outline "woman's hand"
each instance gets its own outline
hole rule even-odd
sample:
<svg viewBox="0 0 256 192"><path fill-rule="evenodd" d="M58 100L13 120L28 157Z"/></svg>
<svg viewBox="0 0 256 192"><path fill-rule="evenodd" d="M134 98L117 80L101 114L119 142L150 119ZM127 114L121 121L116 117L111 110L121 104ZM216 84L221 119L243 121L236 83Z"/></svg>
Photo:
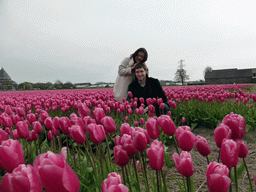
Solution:
<svg viewBox="0 0 256 192"><path fill-rule="evenodd" d="M136 63L131 67L132 71L138 63Z"/></svg>

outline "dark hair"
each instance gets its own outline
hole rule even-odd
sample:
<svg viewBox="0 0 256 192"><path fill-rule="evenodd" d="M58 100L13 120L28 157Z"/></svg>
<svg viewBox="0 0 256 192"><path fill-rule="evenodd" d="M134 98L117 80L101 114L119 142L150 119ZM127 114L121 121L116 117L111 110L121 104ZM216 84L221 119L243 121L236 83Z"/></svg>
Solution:
<svg viewBox="0 0 256 192"><path fill-rule="evenodd" d="M136 65L135 64L134 71L137 69L142 68L147 72L148 72L148 68L145 63L140 63Z"/></svg>
<svg viewBox="0 0 256 192"><path fill-rule="evenodd" d="M142 52L145 54L143 60L142 59L141 63L147 62L146 61L148 57L148 54L145 48L141 48L137 49L133 54L131 54L130 58L133 58L135 61L135 57L139 54L137 53Z"/></svg>

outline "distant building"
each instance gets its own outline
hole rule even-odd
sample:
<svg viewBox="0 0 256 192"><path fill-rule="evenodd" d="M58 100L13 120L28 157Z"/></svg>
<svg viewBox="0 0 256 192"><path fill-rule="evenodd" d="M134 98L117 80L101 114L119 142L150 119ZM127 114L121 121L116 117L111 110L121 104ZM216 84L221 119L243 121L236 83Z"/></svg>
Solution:
<svg viewBox="0 0 256 192"><path fill-rule="evenodd" d="M256 68L246 69L239 69L235 68L233 69L227 69L217 70L213 70L210 72L206 72L205 75L205 83L206 85L213 84L230 84L237 83L235 84L242 83L255 83L256 81Z"/></svg>
<svg viewBox="0 0 256 192"><path fill-rule="evenodd" d="M0 71L0 89L3 90L13 90L17 88L17 83L11 79L11 78L3 68Z"/></svg>
<svg viewBox="0 0 256 192"><path fill-rule="evenodd" d="M174 82L170 80L161 80L159 81L162 87L163 86L175 85L175 82Z"/></svg>

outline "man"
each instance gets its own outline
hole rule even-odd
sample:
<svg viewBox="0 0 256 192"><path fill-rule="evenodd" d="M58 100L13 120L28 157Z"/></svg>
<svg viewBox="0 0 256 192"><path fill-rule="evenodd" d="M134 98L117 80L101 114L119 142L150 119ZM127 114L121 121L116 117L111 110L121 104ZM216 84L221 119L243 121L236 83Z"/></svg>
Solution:
<svg viewBox="0 0 256 192"><path fill-rule="evenodd" d="M134 98L137 97L138 99L140 98L142 97L146 101L147 98L162 98L163 102L165 103L167 102L167 98L164 91L163 90L158 79L155 79L151 77L148 77L147 72L148 71L147 67L144 63L140 63L136 65L134 69L135 71L135 81L134 81L129 85L128 90L132 92ZM156 115L159 116L160 114L158 105L155 106ZM169 108L167 104L165 104L165 112L168 110L169 110ZM141 105L140 101L138 100L138 107ZM146 103L144 104L147 105Z"/></svg>

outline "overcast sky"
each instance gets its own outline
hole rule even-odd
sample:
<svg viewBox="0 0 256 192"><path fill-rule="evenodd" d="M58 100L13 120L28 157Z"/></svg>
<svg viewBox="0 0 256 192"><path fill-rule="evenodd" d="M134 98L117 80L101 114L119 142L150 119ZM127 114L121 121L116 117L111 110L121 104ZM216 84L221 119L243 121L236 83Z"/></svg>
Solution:
<svg viewBox="0 0 256 192"><path fill-rule="evenodd" d="M58 79L64 83L68 81L75 83L89 82L93 83L101 81L108 82L115 82L118 66L123 59L131 54L138 48L143 47L147 49L149 56L147 62L150 76L163 80L174 80L174 74L178 68L180 59L185 60L184 66L191 80L203 79L203 71L208 65L214 69L236 68L240 69L256 67L256 15L255 10L256 0L116 0L0 0L0 67L4 68L11 78L18 83L27 81L33 83L40 82L44 83L49 82L53 83Z"/></svg>

